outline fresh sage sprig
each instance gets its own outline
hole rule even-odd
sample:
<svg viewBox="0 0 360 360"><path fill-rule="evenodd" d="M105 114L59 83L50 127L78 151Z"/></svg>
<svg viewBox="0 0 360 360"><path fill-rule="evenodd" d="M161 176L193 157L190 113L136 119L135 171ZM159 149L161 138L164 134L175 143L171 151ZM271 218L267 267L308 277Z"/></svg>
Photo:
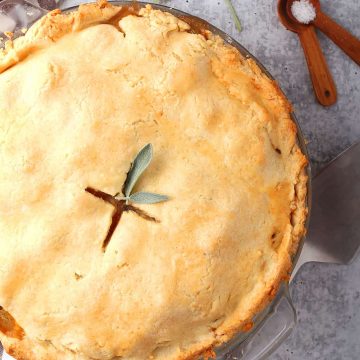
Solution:
<svg viewBox="0 0 360 360"><path fill-rule="evenodd" d="M114 196L89 186L85 188L85 191L98 198L110 204L114 207L111 223L106 236L103 241L102 248L104 253L121 219L124 212L131 212L135 213L143 219L157 223L160 222L155 217L151 216L141 209L129 203L129 202L143 204L152 204L168 200L168 196L146 192L140 192L132 194L132 191L139 178L149 165L152 159L153 153L152 145L148 144L138 153L131 165L122 188L122 195L119 193Z"/></svg>
<svg viewBox="0 0 360 360"><path fill-rule="evenodd" d="M118 200L125 200L127 205L130 202L134 203L143 204L153 204L169 200L168 196L164 195L147 192L139 192L132 194L132 190L140 177L149 165L153 157L153 148L151 144L147 144L136 156L131 165L126 177L122 190L122 194L118 194L114 197Z"/></svg>

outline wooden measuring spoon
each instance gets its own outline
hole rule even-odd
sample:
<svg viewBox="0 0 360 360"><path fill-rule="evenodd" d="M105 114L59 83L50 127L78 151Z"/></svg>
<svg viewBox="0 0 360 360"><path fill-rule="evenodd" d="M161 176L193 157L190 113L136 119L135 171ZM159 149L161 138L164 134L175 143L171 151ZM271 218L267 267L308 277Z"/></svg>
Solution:
<svg viewBox="0 0 360 360"><path fill-rule="evenodd" d="M336 87L328 67L313 26L311 25L304 25L294 21L290 18L287 12L287 4L288 0L278 0L278 15L283 25L289 30L298 34L301 44L303 48L316 97L320 104L327 106L334 104L337 99Z"/></svg>
<svg viewBox="0 0 360 360"><path fill-rule="evenodd" d="M314 7L316 11L316 17L311 23L321 30L328 37L339 47L355 62L360 66L360 40L358 39L321 11L320 0L309 0ZM298 20L293 16L291 9L292 3L297 0L287 0L287 13L289 16L289 18L299 24Z"/></svg>

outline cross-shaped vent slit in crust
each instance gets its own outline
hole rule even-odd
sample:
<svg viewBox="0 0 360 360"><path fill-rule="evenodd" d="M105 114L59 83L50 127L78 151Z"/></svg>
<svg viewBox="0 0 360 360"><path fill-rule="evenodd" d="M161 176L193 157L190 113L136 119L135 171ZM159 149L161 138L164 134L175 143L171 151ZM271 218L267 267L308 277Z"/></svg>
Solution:
<svg viewBox="0 0 360 360"><path fill-rule="evenodd" d="M159 222L156 218L149 215L146 212L135 206L131 203L146 204L154 204L169 200L168 196L164 195L146 192L131 193L136 183L139 178L149 165L153 156L153 148L151 144L148 144L142 148L131 164L121 191L122 193L118 193L113 196L109 194L91 187L86 187L85 191L102 200L110 204L114 207L111 224L102 245L104 253L120 221L124 211L131 211L146 220L154 222Z"/></svg>
<svg viewBox="0 0 360 360"><path fill-rule="evenodd" d="M105 238L103 242L102 247L103 251L105 252L108 245L121 219L123 212L130 211L134 212L139 216L146 220L156 222L160 222L156 218L149 215L144 211L130 204L126 204L126 200L118 200L113 196L109 194L91 187L88 187L84 190L96 197L101 199L106 202L110 204L115 208L112 214L112 220L109 229Z"/></svg>

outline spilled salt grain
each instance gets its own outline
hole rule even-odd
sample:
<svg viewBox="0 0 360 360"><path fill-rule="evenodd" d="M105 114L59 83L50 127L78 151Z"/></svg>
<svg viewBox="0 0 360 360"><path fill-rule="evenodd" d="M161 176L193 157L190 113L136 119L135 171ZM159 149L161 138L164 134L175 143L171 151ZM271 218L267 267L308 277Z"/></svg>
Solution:
<svg viewBox="0 0 360 360"><path fill-rule="evenodd" d="M313 5L308 1L310 0L297 0L299 1L294 1L291 7L291 11L294 17L300 22L304 24L308 24L315 19L316 15L316 11Z"/></svg>

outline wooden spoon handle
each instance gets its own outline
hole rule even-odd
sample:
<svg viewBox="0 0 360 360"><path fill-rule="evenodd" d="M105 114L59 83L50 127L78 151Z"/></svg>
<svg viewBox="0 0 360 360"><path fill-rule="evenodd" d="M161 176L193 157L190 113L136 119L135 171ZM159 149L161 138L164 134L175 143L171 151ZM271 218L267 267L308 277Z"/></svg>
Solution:
<svg viewBox="0 0 360 360"><path fill-rule="evenodd" d="M354 61L360 66L360 40L358 39L325 14L318 10L316 17L314 21L314 25L316 26L326 35L339 47Z"/></svg>
<svg viewBox="0 0 360 360"><path fill-rule="evenodd" d="M323 54L316 34L315 28L311 25L302 28L298 33L302 45L309 70L315 94L320 104L327 106L334 104L337 99L336 87L331 74L329 71L325 58Z"/></svg>

